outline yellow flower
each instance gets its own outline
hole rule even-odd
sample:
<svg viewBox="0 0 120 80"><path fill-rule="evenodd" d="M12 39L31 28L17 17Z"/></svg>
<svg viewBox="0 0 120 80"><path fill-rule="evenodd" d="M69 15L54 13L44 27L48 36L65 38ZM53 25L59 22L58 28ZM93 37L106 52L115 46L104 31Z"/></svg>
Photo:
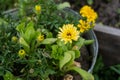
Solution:
<svg viewBox="0 0 120 80"><path fill-rule="evenodd" d="M94 23L98 16L96 12L89 6L86 5L84 6L80 9L80 14L84 17L86 17L88 22L93 22Z"/></svg>
<svg viewBox="0 0 120 80"><path fill-rule="evenodd" d="M40 42L44 40L44 35L40 35L37 37L37 41Z"/></svg>
<svg viewBox="0 0 120 80"><path fill-rule="evenodd" d="M13 41L11 42L17 42L18 38L15 36L13 36L11 40Z"/></svg>
<svg viewBox="0 0 120 80"><path fill-rule="evenodd" d="M22 48L20 51L19 49L18 55L20 58L24 58L26 54L26 53Z"/></svg>
<svg viewBox="0 0 120 80"><path fill-rule="evenodd" d="M78 25L77 25L80 29L80 33L82 33L90 29L91 28L90 23L86 21L80 20Z"/></svg>
<svg viewBox="0 0 120 80"><path fill-rule="evenodd" d="M78 32L76 26L75 28L73 24L66 24L65 26L64 24L62 28L60 28L60 33L59 31L58 38L59 38L63 41L65 41L65 44L68 42L72 43L72 39L73 40L77 41L79 37L79 30Z"/></svg>
<svg viewBox="0 0 120 80"><path fill-rule="evenodd" d="M40 5L36 5L35 8L36 13L40 13L41 11L41 6Z"/></svg>

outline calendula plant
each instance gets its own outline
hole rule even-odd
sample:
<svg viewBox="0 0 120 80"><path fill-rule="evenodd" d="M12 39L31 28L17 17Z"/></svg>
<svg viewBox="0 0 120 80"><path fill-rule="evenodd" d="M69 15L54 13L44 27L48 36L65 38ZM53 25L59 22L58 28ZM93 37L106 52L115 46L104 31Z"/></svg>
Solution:
<svg viewBox="0 0 120 80"><path fill-rule="evenodd" d="M58 80L57 78L61 77L59 76L64 76L67 72L71 71L75 71L79 73L84 80L94 80L94 78L91 73L89 73L81 68L80 69L80 65L74 64L76 63L75 59L80 57L80 49L83 45L87 45L92 43L95 41L91 40L88 40L84 39L81 35L85 33L87 31L94 27L95 21L97 17L97 15L91 7L87 5L80 9L80 13L81 17L80 19L76 19L73 15L68 14L63 8L71 6L67 3L63 4L57 4L52 0L31 0L27 2L27 0L23 0L23 2L20 2L20 6L24 4L24 8L19 7L21 8L19 10L21 14L18 21L13 21L1 23L0 36L1 34L0 41L2 42L0 45L1 50L0 59L0 75L3 76L4 80L53 80ZM29 9L33 11L29 13L28 15ZM25 4L30 4L26 6ZM33 4L30 2L34 2ZM62 6L65 5L64 7ZM28 12L25 11L27 10Z"/></svg>

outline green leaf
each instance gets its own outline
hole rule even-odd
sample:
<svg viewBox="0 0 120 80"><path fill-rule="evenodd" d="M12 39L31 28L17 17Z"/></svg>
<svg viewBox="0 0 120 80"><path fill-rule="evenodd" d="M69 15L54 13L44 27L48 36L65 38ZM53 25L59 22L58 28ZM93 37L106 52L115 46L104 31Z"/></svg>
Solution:
<svg viewBox="0 0 120 80"><path fill-rule="evenodd" d="M119 14L120 14L120 8L118 8L116 12Z"/></svg>
<svg viewBox="0 0 120 80"><path fill-rule="evenodd" d="M92 44L94 41L95 40L85 40L84 43L86 45Z"/></svg>
<svg viewBox="0 0 120 80"><path fill-rule="evenodd" d="M57 54L58 45L53 45L52 48L52 52L51 57L55 59L60 59L57 57L59 56L55 54Z"/></svg>
<svg viewBox="0 0 120 80"><path fill-rule="evenodd" d="M4 80L24 80L21 78L15 77L11 72L7 71L5 75L3 76Z"/></svg>
<svg viewBox="0 0 120 80"><path fill-rule="evenodd" d="M23 37L20 37L20 44L22 45L26 52L29 52L30 48L30 47L26 41L25 41Z"/></svg>
<svg viewBox="0 0 120 80"><path fill-rule="evenodd" d="M68 51L68 47L67 47L65 43L64 45L64 42L60 40L57 40L57 45L61 48L63 48L61 49L65 52Z"/></svg>
<svg viewBox="0 0 120 80"><path fill-rule="evenodd" d="M93 0L87 0L87 2L90 6L91 5L93 4Z"/></svg>
<svg viewBox="0 0 120 80"><path fill-rule="evenodd" d="M61 10L67 7L71 7L70 6L69 2L65 2L63 3L62 3L57 6L58 10Z"/></svg>
<svg viewBox="0 0 120 80"><path fill-rule="evenodd" d="M56 45L52 45L52 52L51 57L55 59L59 60L64 56L64 52L67 50L63 48L65 47L63 47Z"/></svg>
<svg viewBox="0 0 120 80"><path fill-rule="evenodd" d="M25 23L20 23L22 24L17 25L16 30L20 32L21 33L23 33L25 28Z"/></svg>
<svg viewBox="0 0 120 80"><path fill-rule="evenodd" d="M31 41L34 40L34 39L36 35L35 36L36 33L34 27L34 23L33 22L29 22L27 25L25 33L24 38L28 43L29 45Z"/></svg>
<svg viewBox="0 0 120 80"><path fill-rule="evenodd" d="M120 72L116 67L112 66L109 68L111 69L116 72L116 73L120 75Z"/></svg>
<svg viewBox="0 0 120 80"><path fill-rule="evenodd" d="M11 72L7 71L5 75L3 76L4 80L15 80L13 74Z"/></svg>
<svg viewBox="0 0 120 80"><path fill-rule="evenodd" d="M18 78L15 80L24 80L22 78Z"/></svg>
<svg viewBox="0 0 120 80"><path fill-rule="evenodd" d="M68 53L71 53L69 51L64 53L64 57L60 59L59 66L61 70L62 68L62 67L72 59L72 55Z"/></svg>
<svg viewBox="0 0 120 80"><path fill-rule="evenodd" d="M57 38L48 38L44 39L41 43L42 44L51 44L55 42L56 42Z"/></svg>
<svg viewBox="0 0 120 80"><path fill-rule="evenodd" d="M74 50L75 54L75 58L79 58L80 56L80 50Z"/></svg>
<svg viewBox="0 0 120 80"><path fill-rule="evenodd" d="M69 55L70 53L72 57L71 60L65 65L67 66L72 65L75 59L75 52L73 51L68 51Z"/></svg>
<svg viewBox="0 0 120 80"><path fill-rule="evenodd" d="M59 59L60 56L59 55L57 49L58 51L58 45L53 45L52 48L52 52L51 57L55 59Z"/></svg>
<svg viewBox="0 0 120 80"><path fill-rule="evenodd" d="M83 79L84 80L94 80L94 78L92 74L87 72L87 71L84 70L78 67L74 66L72 68L71 66L69 70L73 70L79 73Z"/></svg>
<svg viewBox="0 0 120 80"><path fill-rule="evenodd" d="M52 32L47 32L46 38L52 38L53 36Z"/></svg>
<svg viewBox="0 0 120 80"><path fill-rule="evenodd" d="M0 18L0 25L4 24L7 25L8 24L4 19Z"/></svg>
<svg viewBox="0 0 120 80"><path fill-rule="evenodd" d="M84 44L85 39L81 37L80 39L79 37L79 39L75 44L74 46L77 46L79 50Z"/></svg>
<svg viewBox="0 0 120 80"><path fill-rule="evenodd" d="M1 65L0 67L0 76L3 76L4 74L4 69Z"/></svg>

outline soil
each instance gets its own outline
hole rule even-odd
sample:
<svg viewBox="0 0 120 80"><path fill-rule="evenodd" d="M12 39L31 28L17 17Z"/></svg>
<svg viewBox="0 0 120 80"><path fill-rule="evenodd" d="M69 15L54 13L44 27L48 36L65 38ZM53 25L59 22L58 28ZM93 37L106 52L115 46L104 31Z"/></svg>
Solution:
<svg viewBox="0 0 120 80"><path fill-rule="evenodd" d="M97 12L99 17L98 18L97 23L101 23L107 25L118 28L120 28L120 0L93 0L93 4L91 5L93 9L94 8L96 12ZM72 9L73 9L78 12L79 12L79 9L83 6L88 4L87 1L88 0L62 0L65 1L71 2L70 3L72 7Z"/></svg>
<svg viewBox="0 0 120 80"><path fill-rule="evenodd" d="M80 58L76 59L77 62L80 62L81 66L81 68L87 71L90 67L91 62L89 58L90 58L90 55L86 47L87 46L83 46L80 50L81 51L81 55ZM77 74L73 74L73 80L82 80L81 76L80 75L76 73Z"/></svg>
<svg viewBox="0 0 120 80"><path fill-rule="evenodd" d="M87 46L83 46L80 50L81 51L81 55L80 58L76 59L77 62L80 62L82 70L83 69L88 70L90 66L90 60L89 59L90 55L86 47Z"/></svg>

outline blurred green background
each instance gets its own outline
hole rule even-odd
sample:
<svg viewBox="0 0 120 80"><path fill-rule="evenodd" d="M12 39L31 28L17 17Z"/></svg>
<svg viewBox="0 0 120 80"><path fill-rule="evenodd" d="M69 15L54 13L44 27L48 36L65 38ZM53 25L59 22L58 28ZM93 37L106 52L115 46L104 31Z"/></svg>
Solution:
<svg viewBox="0 0 120 80"><path fill-rule="evenodd" d="M15 7L17 3L17 0L0 0L0 12L10 9Z"/></svg>

